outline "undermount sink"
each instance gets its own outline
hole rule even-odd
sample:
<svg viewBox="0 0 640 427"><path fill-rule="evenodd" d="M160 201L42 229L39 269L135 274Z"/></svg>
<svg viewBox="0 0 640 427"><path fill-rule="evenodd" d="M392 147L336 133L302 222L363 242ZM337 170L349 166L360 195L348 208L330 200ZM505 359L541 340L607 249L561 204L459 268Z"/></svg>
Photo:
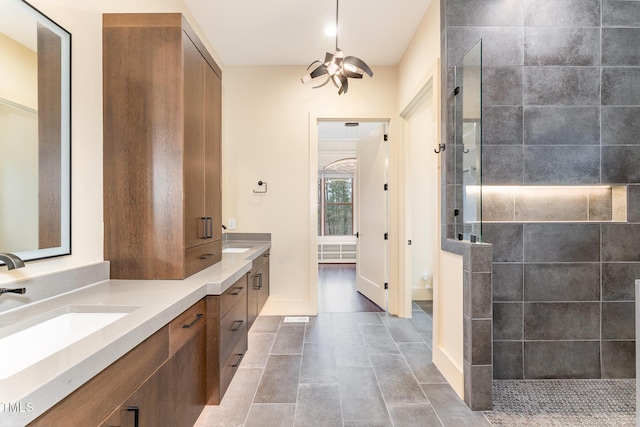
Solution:
<svg viewBox="0 0 640 427"><path fill-rule="evenodd" d="M25 369L122 318L137 308L130 306L66 306L60 309L0 330L0 354L2 354L2 362L0 366L0 379L5 379Z"/></svg>
<svg viewBox="0 0 640 427"><path fill-rule="evenodd" d="M227 247L229 248L224 248L222 251L222 253L235 253L237 254L246 252L251 248L243 247Z"/></svg>

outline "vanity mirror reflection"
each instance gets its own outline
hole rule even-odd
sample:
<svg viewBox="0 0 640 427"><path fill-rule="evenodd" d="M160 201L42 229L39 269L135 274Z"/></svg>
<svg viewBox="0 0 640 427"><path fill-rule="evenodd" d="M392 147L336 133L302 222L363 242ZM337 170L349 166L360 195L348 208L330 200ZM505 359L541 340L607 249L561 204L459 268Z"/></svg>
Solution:
<svg viewBox="0 0 640 427"><path fill-rule="evenodd" d="M25 261L69 254L70 250L70 98L71 34L24 1L16 0L0 0L0 104L0 252L12 252Z"/></svg>

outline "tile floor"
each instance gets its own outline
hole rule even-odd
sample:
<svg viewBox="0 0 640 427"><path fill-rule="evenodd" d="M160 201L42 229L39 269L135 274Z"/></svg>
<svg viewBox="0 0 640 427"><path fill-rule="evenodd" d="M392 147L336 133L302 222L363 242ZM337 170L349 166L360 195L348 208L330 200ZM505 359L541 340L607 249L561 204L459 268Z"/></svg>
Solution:
<svg viewBox="0 0 640 427"><path fill-rule="evenodd" d="M206 406L195 426L257 426L261 427L278 426L370 426L491 426L483 414L470 411L446 382L431 360L432 318L414 303L413 319L402 319L375 312L343 313L323 313L310 319L309 323L284 323L280 316L259 316L249 334L249 349L220 406Z"/></svg>
<svg viewBox="0 0 640 427"><path fill-rule="evenodd" d="M576 426L619 427L636 425L636 413L635 402L636 392L634 379L562 379L558 380L494 380L494 389L493 412L487 412L486 416L495 426L516 427L551 426Z"/></svg>

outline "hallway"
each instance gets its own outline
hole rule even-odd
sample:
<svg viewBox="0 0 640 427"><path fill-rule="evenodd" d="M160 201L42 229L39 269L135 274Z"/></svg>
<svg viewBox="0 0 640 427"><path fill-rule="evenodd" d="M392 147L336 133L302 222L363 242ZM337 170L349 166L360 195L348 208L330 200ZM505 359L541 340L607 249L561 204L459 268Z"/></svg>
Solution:
<svg viewBox="0 0 640 427"><path fill-rule="evenodd" d="M207 406L195 426L314 426L490 426L482 413L472 413L446 382L431 361L432 318L414 304L413 319L403 319L392 317L383 312L325 313L310 318L308 323L285 323L281 316L260 316L249 333L249 349L221 404L217 406Z"/></svg>
<svg viewBox="0 0 640 427"><path fill-rule="evenodd" d="M318 313L357 312L378 312L383 310L361 294L356 291L356 264L318 264Z"/></svg>

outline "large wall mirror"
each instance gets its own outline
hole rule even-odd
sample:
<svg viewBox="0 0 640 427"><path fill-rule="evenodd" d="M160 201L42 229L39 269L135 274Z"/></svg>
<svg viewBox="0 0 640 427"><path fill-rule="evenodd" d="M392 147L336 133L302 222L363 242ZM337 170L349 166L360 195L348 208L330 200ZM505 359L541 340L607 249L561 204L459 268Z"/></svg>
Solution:
<svg viewBox="0 0 640 427"><path fill-rule="evenodd" d="M31 260L70 254L70 196L70 156L71 34L27 3L19 0L0 0L0 109L0 252L11 252L26 260Z"/></svg>

